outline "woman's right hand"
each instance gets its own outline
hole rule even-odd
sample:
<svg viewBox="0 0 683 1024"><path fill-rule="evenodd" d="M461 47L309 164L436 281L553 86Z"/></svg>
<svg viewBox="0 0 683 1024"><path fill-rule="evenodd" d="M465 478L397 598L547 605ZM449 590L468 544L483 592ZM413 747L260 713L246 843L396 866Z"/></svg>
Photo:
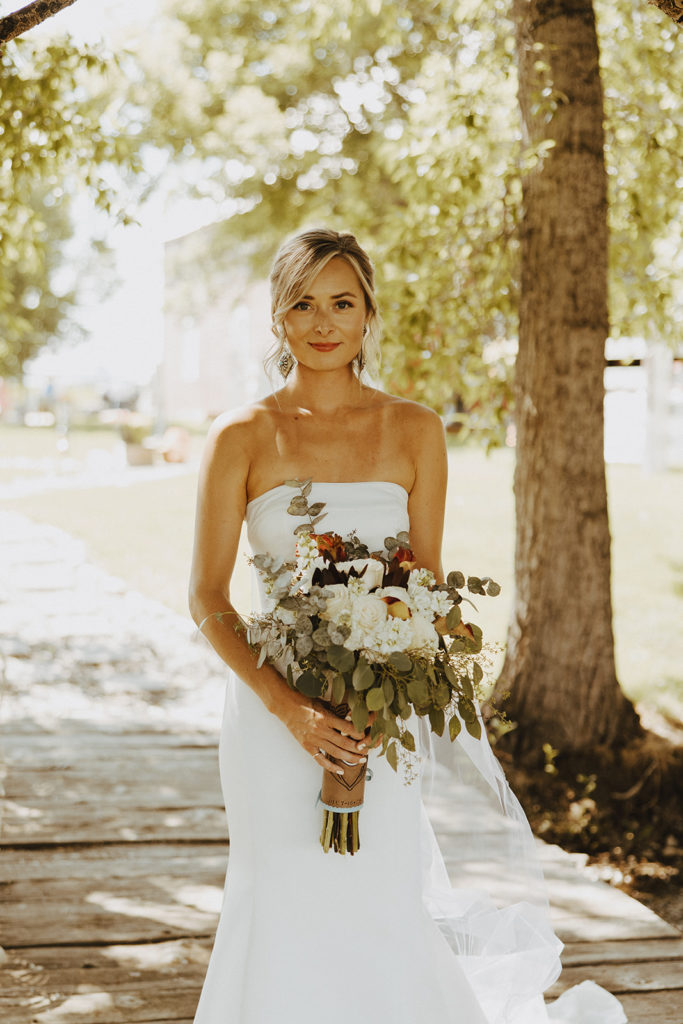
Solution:
<svg viewBox="0 0 683 1024"><path fill-rule="evenodd" d="M339 717L322 702L312 700L290 689L276 713L302 747L313 757L317 764L333 773L342 774L343 770L329 758L334 758L355 765L366 761L369 742L365 734L357 731L351 721Z"/></svg>

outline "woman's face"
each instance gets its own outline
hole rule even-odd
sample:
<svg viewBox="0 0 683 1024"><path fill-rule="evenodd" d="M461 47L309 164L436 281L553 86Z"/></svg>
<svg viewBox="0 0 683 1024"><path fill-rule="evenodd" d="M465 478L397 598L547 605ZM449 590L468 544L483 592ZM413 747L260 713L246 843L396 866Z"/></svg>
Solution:
<svg viewBox="0 0 683 1024"><path fill-rule="evenodd" d="M366 318L366 306L364 292L355 271L345 259L336 256L316 276L305 295L289 312L284 319L284 326L290 350L299 364L314 370L332 370L348 365L360 352Z"/></svg>

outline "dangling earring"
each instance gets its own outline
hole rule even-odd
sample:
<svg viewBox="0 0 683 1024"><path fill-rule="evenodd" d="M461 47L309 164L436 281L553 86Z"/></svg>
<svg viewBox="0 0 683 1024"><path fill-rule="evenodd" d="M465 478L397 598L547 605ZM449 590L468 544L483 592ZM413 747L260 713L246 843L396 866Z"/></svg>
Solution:
<svg viewBox="0 0 683 1024"><path fill-rule="evenodd" d="M361 348L357 357L358 365L358 371L359 377L362 372L364 368L366 363L365 346L363 341ZM363 328L363 339L365 339L368 333L368 327L367 322Z"/></svg>
<svg viewBox="0 0 683 1024"><path fill-rule="evenodd" d="M295 365L295 360L288 348L284 347L278 361L278 368L284 380L285 380Z"/></svg>

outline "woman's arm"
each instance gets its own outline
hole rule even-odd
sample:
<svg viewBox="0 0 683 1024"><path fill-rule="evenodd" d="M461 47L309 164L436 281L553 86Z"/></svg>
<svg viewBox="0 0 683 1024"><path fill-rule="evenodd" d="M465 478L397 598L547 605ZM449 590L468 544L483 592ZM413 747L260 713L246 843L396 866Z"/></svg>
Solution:
<svg viewBox="0 0 683 1024"><path fill-rule="evenodd" d="M414 454L415 478L410 493L408 507L410 526L411 547L419 565L429 569L434 573L438 582L443 582L443 570L441 560L448 468L444 429L439 416L431 410L421 406L412 406L412 415L406 419L411 445Z"/></svg>
<svg viewBox="0 0 683 1024"><path fill-rule="evenodd" d="M250 464L250 443L255 431L253 412L247 411L218 417L209 431L200 470L197 501L194 548L189 591L189 604L192 617L222 659L260 698L268 710L280 718L307 752L316 757L317 763L335 772L337 766L318 753L321 748L326 754L358 763L364 759L357 743L364 738L352 725L292 689L272 665L265 663L259 668L242 632L234 630L239 618L230 600L230 582L235 562L247 500L247 481Z"/></svg>

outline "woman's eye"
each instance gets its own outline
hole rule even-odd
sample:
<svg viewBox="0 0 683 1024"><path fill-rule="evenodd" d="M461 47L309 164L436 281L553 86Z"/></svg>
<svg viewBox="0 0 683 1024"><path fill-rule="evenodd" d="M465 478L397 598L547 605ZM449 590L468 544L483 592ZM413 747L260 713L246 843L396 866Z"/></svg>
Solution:
<svg viewBox="0 0 683 1024"><path fill-rule="evenodd" d="M308 309L309 305L307 301L302 300L294 305L293 310L299 310L304 311Z"/></svg>
<svg viewBox="0 0 683 1024"><path fill-rule="evenodd" d="M339 300L337 304L338 308L343 309L352 308L352 304L350 301L343 299L345 300Z"/></svg>

